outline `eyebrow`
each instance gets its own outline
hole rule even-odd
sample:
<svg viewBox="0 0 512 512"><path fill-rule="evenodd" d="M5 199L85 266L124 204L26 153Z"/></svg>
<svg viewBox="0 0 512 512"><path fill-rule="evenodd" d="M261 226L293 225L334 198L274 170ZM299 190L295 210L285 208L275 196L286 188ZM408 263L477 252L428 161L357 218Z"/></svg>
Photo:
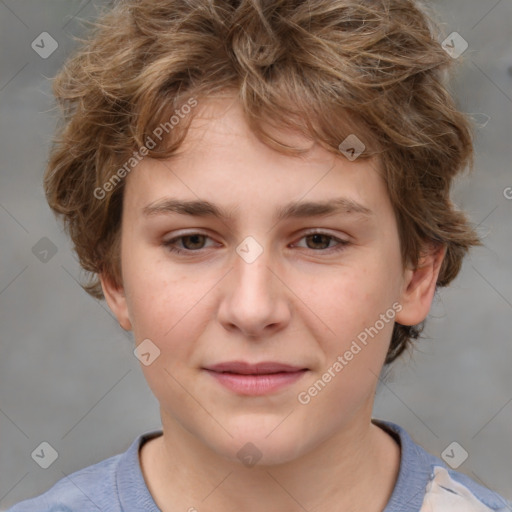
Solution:
<svg viewBox="0 0 512 512"><path fill-rule="evenodd" d="M298 218L317 217L333 215L342 213L351 214L356 214L365 217L369 217L374 214L369 208L351 199L344 197L338 197L323 201L315 202L310 201L304 202L294 201L278 209L273 220L277 222L292 218ZM173 198L163 198L148 205L143 208L143 214L146 216L152 216L162 214L170 214L174 213L198 217L212 217L227 221L233 220L237 209L225 210L218 206L208 201L202 200L180 200Z"/></svg>

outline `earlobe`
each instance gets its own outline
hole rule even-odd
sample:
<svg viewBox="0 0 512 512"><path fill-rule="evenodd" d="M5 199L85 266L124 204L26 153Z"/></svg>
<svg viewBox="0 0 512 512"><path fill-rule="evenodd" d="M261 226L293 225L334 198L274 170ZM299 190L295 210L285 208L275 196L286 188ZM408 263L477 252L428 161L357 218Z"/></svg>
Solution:
<svg viewBox="0 0 512 512"><path fill-rule="evenodd" d="M129 331L132 329L132 325L129 316L126 298L124 288L112 282L111 278L103 274L99 275L105 299L109 307L116 317L120 325L124 330Z"/></svg>
<svg viewBox="0 0 512 512"><path fill-rule="evenodd" d="M420 323L425 319L429 312L435 291L437 281L441 267L446 251L446 246L432 246L427 253L422 256L415 269L407 269L404 274L404 284L400 302L402 306L402 310L396 315L396 322L403 325L416 325Z"/></svg>

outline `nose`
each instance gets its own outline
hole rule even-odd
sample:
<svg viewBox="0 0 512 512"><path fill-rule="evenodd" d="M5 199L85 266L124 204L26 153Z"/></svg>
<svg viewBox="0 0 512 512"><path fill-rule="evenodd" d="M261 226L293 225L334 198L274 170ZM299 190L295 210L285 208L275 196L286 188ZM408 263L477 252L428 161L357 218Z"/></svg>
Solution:
<svg viewBox="0 0 512 512"><path fill-rule="evenodd" d="M234 267L226 277L223 284L221 301L218 312L218 319L225 329L232 332L238 331L246 338L263 338L282 330L289 324L291 314L289 289L279 273L277 264L272 265L272 256L264 250L253 262L249 262L235 252L234 257Z"/></svg>

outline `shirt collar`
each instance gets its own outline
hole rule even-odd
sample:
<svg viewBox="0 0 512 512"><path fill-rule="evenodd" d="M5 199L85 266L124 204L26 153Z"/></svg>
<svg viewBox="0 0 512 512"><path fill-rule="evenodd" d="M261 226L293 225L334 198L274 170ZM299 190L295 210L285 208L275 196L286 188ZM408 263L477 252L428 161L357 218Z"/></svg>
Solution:
<svg viewBox="0 0 512 512"><path fill-rule="evenodd" d="M399 474L392 494L384 512L409 512L413 510L420 510L424 497L426 487L430 479L431 466L433 457L415 444L405 430L396 424L387 421L372 419L372 423L380 427L394 437L401 447L401 452ZM150 493L145 482L140 464L139 453L140 448L147 441L163 434L162 430L153 430L145 433L136 438L126 452L121 455L118 464L116 479L117 491L122 508L124 512L139 512L140 510L155 511L160 511Z"/></svg>

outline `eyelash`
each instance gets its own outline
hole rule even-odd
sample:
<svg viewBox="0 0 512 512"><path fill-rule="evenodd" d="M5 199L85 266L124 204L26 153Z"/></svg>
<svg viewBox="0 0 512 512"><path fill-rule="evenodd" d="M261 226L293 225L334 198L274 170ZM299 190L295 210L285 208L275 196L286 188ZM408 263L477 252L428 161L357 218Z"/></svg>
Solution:
<svg viewBox="0 0 512 512"><path fill-rule="evenodd" d="M345 249L351 243L349 242L338 238L328 233L321 231L313 231L304 234L299 240L314 235L323 235L329 238L329 243L333 240L338 242L336 246L325 249L309 249L310 251L319 252L339 252ZM201 235L210 238L209 236L199 232L192 232L190 233L184 234L169 240L163 242L163 245L171 252L180 255L189 254L199 252L204 249L191 250L187 249L180 249L173 245L175 242L184 238L196 235Z"/></svg>

